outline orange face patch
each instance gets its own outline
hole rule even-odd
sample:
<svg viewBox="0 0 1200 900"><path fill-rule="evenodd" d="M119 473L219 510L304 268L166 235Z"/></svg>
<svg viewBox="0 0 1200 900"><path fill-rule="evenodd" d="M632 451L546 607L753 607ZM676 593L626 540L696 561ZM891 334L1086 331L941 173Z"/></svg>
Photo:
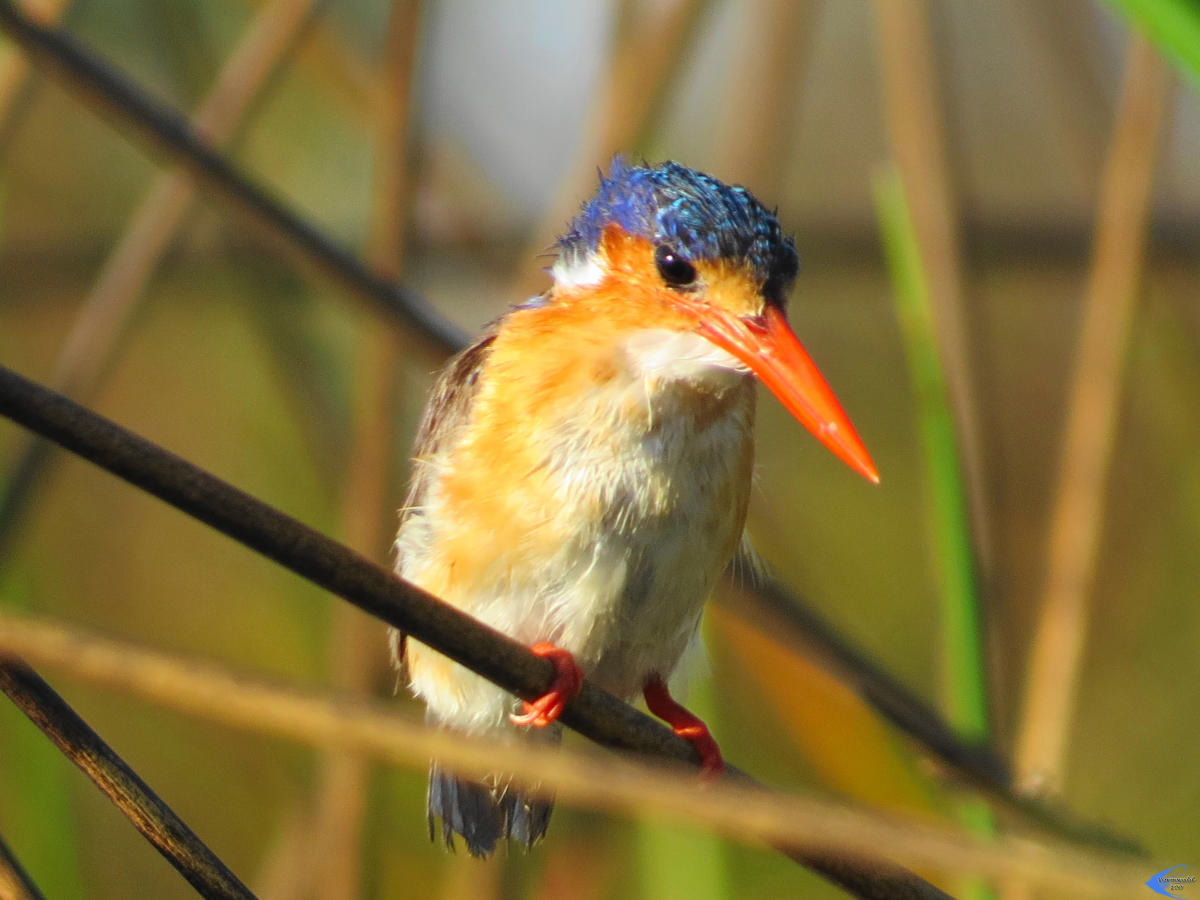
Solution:
<svg viewBox="0 0 1200 900"><path fill-rule="evenodd" d="M655 246L650 240L630 235L615 225L609 225L604 231L599 247L602 268L610 275L593 288L572 292L563 298L565 302L576 303L575 293L588 300L598 295L619 301L624 298L653 315L653 309L664 307L673 308L671 297L677 290L666 285L658 272L655 260ZM749 263L725 259L693 260L698 276L696 290L687 292L701 302L722 308L739 316L758 315L763 309L762 285ZM676 327L668 315L661 321L646 321L642 327Z"/></svg>

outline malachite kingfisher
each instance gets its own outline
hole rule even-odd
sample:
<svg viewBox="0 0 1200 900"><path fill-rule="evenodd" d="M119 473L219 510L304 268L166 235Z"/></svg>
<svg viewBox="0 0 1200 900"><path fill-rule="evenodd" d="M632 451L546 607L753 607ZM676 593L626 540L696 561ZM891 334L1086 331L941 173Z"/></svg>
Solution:
<svg viewBox="0 0 1200 900"><path fill-rule="evenodd" d="M704 723L672 699L666 682L696 642L702 607L742 540L752 476L756 377L837 456L874 483L877 470L844 410L785 320L786 299L799 267L795 246L771 213L748 191L671 161L657 166L631 165L618 157L559 242L548 291L513 308L447 364L432 392L416 437L411 484L395 544L397 574L552 659L559 676L545 696L528 704L419 643L391 634L392 653L434 724L463 732L506 739L559 739L558 715L586 679L622 698L644 697L650 710L695 744L709 773L722 768L721 753ZM553 801L521 791L501 773L477 782L444 770L432 763L427 803L431 837L438 819L448 847L459 833L472 855L487 856L505 836L529 846L545 834Z"/></svg>

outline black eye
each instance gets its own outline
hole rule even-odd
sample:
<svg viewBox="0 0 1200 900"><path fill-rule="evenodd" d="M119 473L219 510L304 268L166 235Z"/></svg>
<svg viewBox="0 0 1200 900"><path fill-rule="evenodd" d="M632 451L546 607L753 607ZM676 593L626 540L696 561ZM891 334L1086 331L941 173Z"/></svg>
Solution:
<svg viewBox="0 0 1200 900"><path fill-rule="evenodd" d="M696 270L693 264L671 247L666 245L659 245L655 252L655 261L659 273L668 286L679 288L689 287L695 283L697 276Z"/></svg>

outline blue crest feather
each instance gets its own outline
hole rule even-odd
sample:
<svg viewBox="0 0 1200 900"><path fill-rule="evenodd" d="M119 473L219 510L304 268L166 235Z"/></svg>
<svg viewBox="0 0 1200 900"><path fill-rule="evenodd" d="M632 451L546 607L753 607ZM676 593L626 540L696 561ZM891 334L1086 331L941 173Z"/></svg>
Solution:
<svg viewBox="0 0 1200 900"><path fill-rule="evenodd" d="M628 233L661 244L668 244L692 260L732 259L746 261L761 280L766 298L780 303L798 271L798 258L793 241L783 233L775 216L744 187L727 185L716 178L671 161L653 167L632 165L619 156L615 158L606 177L602 175L597 192L585 205L557 246L563 255L581 255L595 251L605 227L614 223Z"/></svg>

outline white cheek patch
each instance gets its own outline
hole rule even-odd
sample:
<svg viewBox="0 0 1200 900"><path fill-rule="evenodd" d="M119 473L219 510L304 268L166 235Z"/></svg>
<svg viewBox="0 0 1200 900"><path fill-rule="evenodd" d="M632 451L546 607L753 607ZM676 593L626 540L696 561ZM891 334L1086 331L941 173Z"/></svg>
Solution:
<svg viewBox="0 0 1200 900"><path fill-rule="evenodd" d="M642 376L653 376L670 379L694 379L734 373L741 375L747 374L750 369L735 357L698 334L664 329L646 329L634 333L624 343L624 349L633 371Z"/></svg>
<svg viewBox="0 0 1200 900"><path fill-rule="evenodd" d="M598 285L605 277L605 271L594 258L587 254L571 255L564 255L559 256L552 268L552 274L557 284L564 287L590 287Z"/></svg>

